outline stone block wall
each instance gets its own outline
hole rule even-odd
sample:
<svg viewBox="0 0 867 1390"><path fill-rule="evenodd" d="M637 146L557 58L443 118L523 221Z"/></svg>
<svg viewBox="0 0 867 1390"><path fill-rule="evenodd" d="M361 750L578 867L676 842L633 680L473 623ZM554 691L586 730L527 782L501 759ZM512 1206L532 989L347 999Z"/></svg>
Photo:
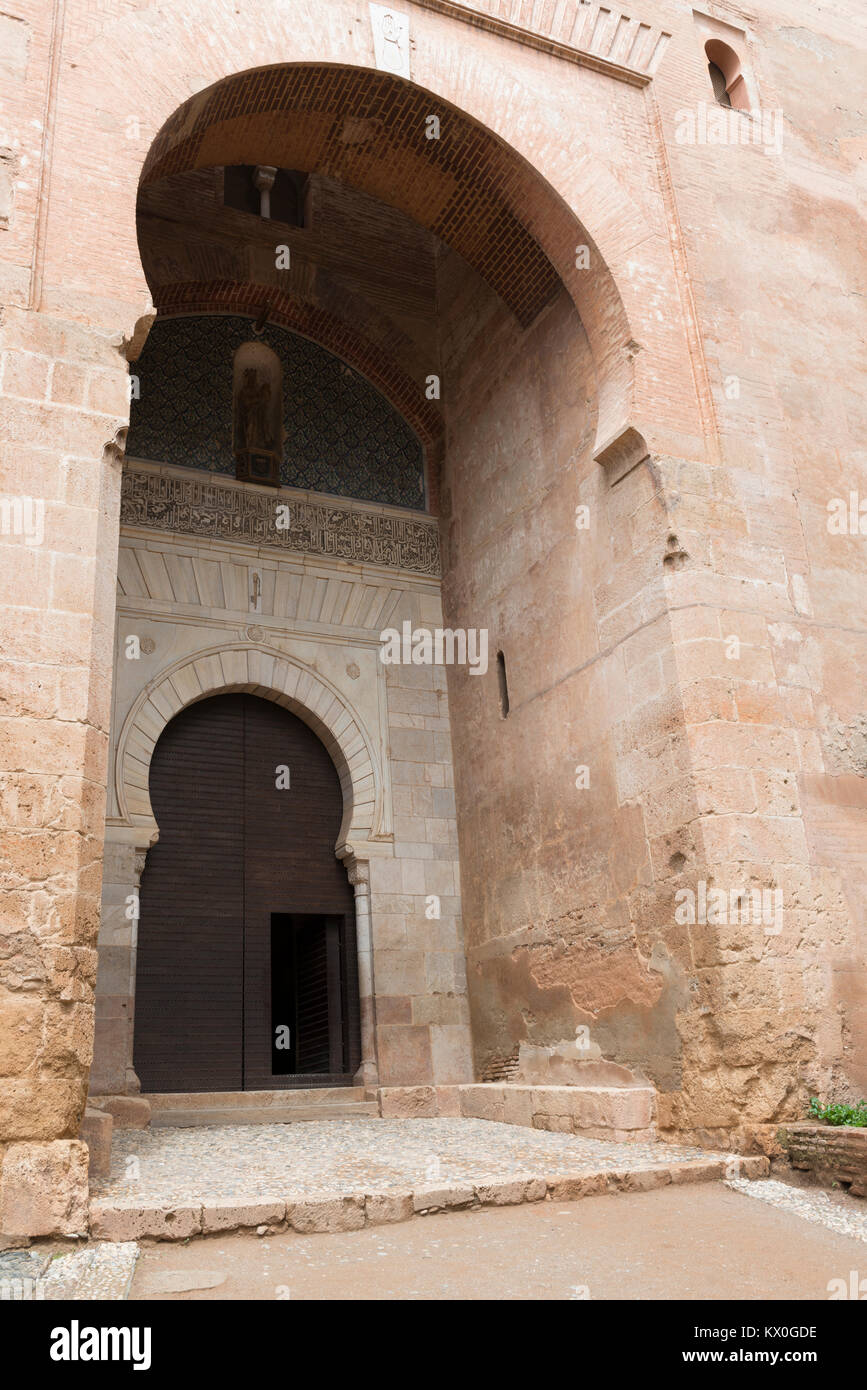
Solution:
<svg viewBox="0 0 867 1390"><path fill-rule="evenodd" d="M834 1126L801 1123L786 1125L778 1131L778 1139L791 1164L795 1168L812 1172L823 1183L847 1183L851 1195L867 1197L867 1130L858 1127Z"/></svg>
<svg viewBox="0 0 867 1390"><path fill-rule="evenodd" d="M107 338L74 323L8 306L0 319L0 508L0 567L3 601L0 653L0 809L3 825L2 913L0 917L0 1142L74 1139L83 1106L91 1057L101 846L103 837L111 677L106 662L111 644L120 465L115 444L126 411L126 362ZM60 1164L60 1147L54 1147L52 1164Z"/></svg>
<svg viewBox="0 0 867 1390"><path fill-rule="evenodd" d="M682 455L653 450L636 468L602 474L593 459L596 373L565 298L523 334L457 262L444 257L441 273L448 303L443 342L449 437L443 492L447 540L444 591L448 621L487 624L506 659L511 707L507 721L499 717L497 687L450 674L476 1068L490 1080L512 1064L522 1041L555 1048L584 1028L591 1046L660 1087L660 1124L703 1137L782 1114L797 1114L808 1089L843 1095L860 1091L864 997L864 769L858 694L864 655L856 600L863 553L857 536L828 536L829 502L846 489L834 465L810 465L809 499L799 485L804 469L782 424L798 372L798 312L778 306L782 339L793 344L783 380L724 374L725 339L695 348L692 369L709 372L707 409L722 425ZM770 164L782 204L796 203L800 149L783 157L748 147L742 169L747 181L733 217L758 220L763 168ZM701 190L716 198L733 156L699 147L671 153L679 166L695 156ZM735 250L725 265L736 299L746 276L754 303L765 303L762 263ZM682 906L710 893L724 895L722 912L700 921ZM690 272L690 285L706 299L709 323L723 310ZM671 132L676 94L660 82ZM586 765L590 784L576 788L573 774ZM665 413L674 370L657 403ZM747 339L756 309L737 326ZM858 457L841 445L853 471Z"/></svg>
<svg viewBox="0 0 867 1390"><path fill-rule="evenodd" d="M502 716L494 667L483 680L450 669L463 889L476 1063L479 1077L492 1079L525 1042L553 1050L582 1036L588 1052L629 1067L665 1091L679 1092L684 1071L678 1016L692 1005L692 965L688 934L676 923L665 811L680 789L679 826L692 815L685 727L664 585L671 548L666 501L656 466L636 469L612 487L592 458L596 411L594 368L580 323L565 296L523 334L488 292L455 261L442 269L449 300L461 309L444 336L444 378L449 388L449 448L444 471L445 611L450 623L489 627L491 650L503 652L509 695L509 716Z"/></svg>
<svg viewBox="0 0 867 1390"><path fill-rule="evenodd" d="M387 667L389 741L394 812L395 857L371 862L371 902L381 1074L394 1078L384 1084L405 1085L414 1081L444 1084L472 1080L453 769L445 669L441 666L400 666ZM434 629L443 624L439 596L418 596L413 624Z"/></svg>

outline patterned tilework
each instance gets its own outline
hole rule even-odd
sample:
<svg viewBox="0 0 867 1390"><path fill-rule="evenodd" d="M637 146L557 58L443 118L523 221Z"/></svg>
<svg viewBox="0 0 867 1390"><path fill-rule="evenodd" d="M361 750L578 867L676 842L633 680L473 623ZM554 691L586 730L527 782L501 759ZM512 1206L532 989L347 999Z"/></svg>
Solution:
<svg viewBox="0 0 867 1390"><path fill-rule="evenodd" d="M160 320L183 315L239 315L246 319L258 319L265 299L269 305L269 323L312 341L356 370L380 392L409 424L426 448L439 442L443 434L443 419L439 402L427 400L422 382L402 369L392 350L371 339L361 327L315 303L286 293L270 285L264 293L262 284L229 280L217 281L186 281L154 285L153 292Z"/></svg>
<svg viewBox="0 0 867 1390"><path fill-rule="evenodd" d="M269 324L261 340L275 351L282 361L285 440L280 482L286 486L417 509L425 507L421 442L404 419L368 381L318 345L287 330ZM234 350L252 337L250 319L226 315L166 319L155 323L136 366L141 398L133 401L127 455L234 476L235 462L232 453L232 379Z"/></svg>

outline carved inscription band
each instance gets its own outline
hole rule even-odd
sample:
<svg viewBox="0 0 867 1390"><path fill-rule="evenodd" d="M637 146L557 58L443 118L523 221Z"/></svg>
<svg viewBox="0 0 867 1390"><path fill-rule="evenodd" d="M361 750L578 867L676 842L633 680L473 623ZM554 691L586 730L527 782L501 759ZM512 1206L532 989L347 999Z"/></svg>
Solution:
<svg viewBox="0 0 867 1390"><path fill-rule="evenodd" d="M290 492L264 493L228 483L181 477L128 467L124 470L120 524L338 558L352 562L381 565L438 577L441 571L437 523L293 498Z"/></svg>

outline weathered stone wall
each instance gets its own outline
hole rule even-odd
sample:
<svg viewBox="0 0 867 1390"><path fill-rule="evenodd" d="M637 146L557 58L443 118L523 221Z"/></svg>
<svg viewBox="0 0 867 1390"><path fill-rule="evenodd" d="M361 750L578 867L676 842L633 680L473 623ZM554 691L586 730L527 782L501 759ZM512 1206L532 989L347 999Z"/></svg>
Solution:
<svg viewBox="0 0 867 1390"><path fill-rule="evenodd" d="M5 508L0 536L3 606L0 663L0 810L3 826L2 911L0 933L0 1142L74 1139L83 1107L92 1048L97 912L104 821L116 548L121 464L113 443L126 411L126 364L108 340L81 326L7 306L0 322L3 397L0 407L0 469ZM50 1152L54 1178L77 1183L79 1146L57 1144Z"/></svg>
<svg viewBox="0 0 867 1390"><path fill-rule="evenodd" d="M454 682L459 806L468 806L462 861L478 1063L508 1060L523 1037L552 1044L584 1021L605 1056L645 1070L662 1090L660 1121L704 1131L798 1110L806 1085L839 1090L861 1086L865 1012L863 677L863 535L829 535L828 502L857 486L859 464L851 449L853 301L846 293L857 259L847 147L812 129L803 98L789 127L790 82L821 112L832 58L851 104L840 106L843 131L854 121L854 52L845 33L821 38L793 25L774 36L768 23L747 52L751 89L772 114L780 106L782 147L678 143L676 132L705 100L684 29L653 86L665 151L655 188L677 208L671 237L701 329L691 366L709 387L704 412L720 430L682 458L660 455L604 493L582 478L580 440L564 414L590 377L546 322L520 338L493 310L474 340L455 319L446 335L449 405L452 550L446 584L448 614L487 611L507 657L514 729L497 722L496 683L472 700L472 682ZM701 894L703 884L730 897L722 921L676 922L677 893ZM574 593L557 577L576 500L591 505L591 534L574 544ZM555 456L570 498L553 526L537 493ZM780 918L741 920L753 889L779 895ZM818 355L805 358L809 295L825 303ZM570 761L592 765L590 787L570 799ZM829 302L840 302L839 329L826 344ZM535 588L544 557L550 613ZM481 740L488 753L484 768L465 754ZM557 398L563 433L547 414L549 396ZM472 487L489 468L497 483L490 491ZM617 661L618 677L593 690ZM660 385L659 408L678 372ZM568 639L581 649L562 659Z"/></svg>
<svg viewBox="0 0 867 1390"><path fill-rule="evenodd" d="M705 860L705 878L726 888L777 887L782 892L782 930L765 933L730 922L696 936L696 963L705 1010L694 1021L694 1042L710 1074L714 1055L725 1060L714 1084L691 1096L689 1106L705 1125L733 1123L736 1113L797 1114L808 1087L842 1096L864 1090L867 1034L867 928L864 887L867 867L867 808L863 735L865 644L863 617L867 555L863 535L830 533L828 502L864 490L863 410L855 351L860 251L853 176L863 48L847 6L820 22L813 11L773 1L760 7L748 44L727 36L744 51L746 76L769 131L779 131L779 146L686 144L670 136L693 88L686 39L673 44L656 89L719 438L719 455L671 480L671 525L688 557L667 581L670 604L684 611L674 635L698 815L682 830L671 807L672 848Z"/></svg>
<svg viewBox="0 0 867 1390"><path fill-rule="evenodd" d="M589 1027L587 1054L626 1063L665 1091L679 1091L683 1079L683 1046L677 1021L690 999L690 941L674 920L667 846L657 826L666 790L684 765L684 714L679 696L664 587L668 550L666 513L649 469L635 471L612 488L592 458L595 395L592 362L577 315L565 297L523 334L489 292L454 260L443 268L444 297L456 307L455 323L446 331L443 368L449 400L449 447L444 477L445 609L450 623L489 627L491 648L505 657L510 709L502 718L494 662L485 681L450 669L468 962L477 1066L483 1077L515 1055L521 1041L552 1048Z"/></svg>

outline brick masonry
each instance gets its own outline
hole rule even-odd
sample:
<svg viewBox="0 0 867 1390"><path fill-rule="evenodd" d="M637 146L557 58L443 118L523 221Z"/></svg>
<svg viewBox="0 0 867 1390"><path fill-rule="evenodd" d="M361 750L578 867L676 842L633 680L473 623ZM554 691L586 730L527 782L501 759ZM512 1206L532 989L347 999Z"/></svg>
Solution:
<svg viewBox="0 0 867 1390"><path fill-rule="evenodd" d="M846 1182L852 1195L867 1197L867 1128L800 1123L784 1126L778 1132L778 1139L792 1166L799 1169L812 1171L821 1182Z"/></svg>

